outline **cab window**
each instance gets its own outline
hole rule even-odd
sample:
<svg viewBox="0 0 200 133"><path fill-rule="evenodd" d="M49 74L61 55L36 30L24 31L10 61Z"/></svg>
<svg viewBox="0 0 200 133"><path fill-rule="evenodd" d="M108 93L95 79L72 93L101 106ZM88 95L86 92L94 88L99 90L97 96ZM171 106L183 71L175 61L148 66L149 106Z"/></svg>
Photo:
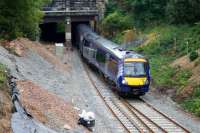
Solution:
<svg viewBox="0 0 200 133"><path fill-rule="evenodd" d="M146 69L145 64L144 62L128 62L124 64L124 76L127 77L139 77L147 75L146 74L145 67Z"/></svg>

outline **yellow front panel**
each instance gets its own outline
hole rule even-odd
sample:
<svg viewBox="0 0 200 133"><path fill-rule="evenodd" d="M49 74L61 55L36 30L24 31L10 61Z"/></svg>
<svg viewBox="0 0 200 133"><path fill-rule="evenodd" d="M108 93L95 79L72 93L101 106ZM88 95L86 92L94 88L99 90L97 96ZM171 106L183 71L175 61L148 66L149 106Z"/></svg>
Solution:
<svg viewBox="0 0 200 133"><path fill-rule="evenodd" d="M126 82L127 80L128 85L133 86L140 86L145 85L145 81L148 79L145 77L138 78L130 77L125 77Z"/></svg>
<svg viewBox="0 0 200 133"><path fill-rule="evenodd" d="M129 58L125 59L125 62L147 62L145 59L141 58Z"/></svg>

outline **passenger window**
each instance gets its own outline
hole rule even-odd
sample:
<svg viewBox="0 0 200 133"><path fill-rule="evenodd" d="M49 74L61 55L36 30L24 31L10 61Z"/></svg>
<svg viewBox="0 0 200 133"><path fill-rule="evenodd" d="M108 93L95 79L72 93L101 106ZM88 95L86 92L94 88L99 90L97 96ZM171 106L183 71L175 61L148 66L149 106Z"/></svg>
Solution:
<svg viewBox="0 0 200 133"><path fill-rule="evenodd" d="M118 68L117 60L116 62L114 59L110 58L108 64L108 68L111 73L115 76L117 76Z"/></svg>
<svg viewBox="0 0 200 133"><path fill-rule="evenodd" d="M86 40L84 40L84 46L89 47L90 47L90 43Z"/></svg>
<svg viewBox="0 0 200 133"><path fill-rule="evenodd" d="M104 51L99 51L98 49L96 56L96 59L98 62L103 63L105 64L106 60L106 54L102 52Z"/></svg>

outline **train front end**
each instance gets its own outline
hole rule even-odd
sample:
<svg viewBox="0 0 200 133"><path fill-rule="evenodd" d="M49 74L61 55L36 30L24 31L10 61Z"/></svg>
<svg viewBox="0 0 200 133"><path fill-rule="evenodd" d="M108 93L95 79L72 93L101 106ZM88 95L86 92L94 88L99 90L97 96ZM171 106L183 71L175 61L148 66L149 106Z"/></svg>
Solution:
<svg viewBox="0 0 200 133"><path fill-rule="evenodd" d="M121 67L122 69L120 77L122 77L117 81L121 82L119 83L120 87L120 92L124 94L139 95L139 96L143 95L147 92L149 91L150 79L150 69L149 64L147 60L143 58L125 58L123 62Z"/></svg>

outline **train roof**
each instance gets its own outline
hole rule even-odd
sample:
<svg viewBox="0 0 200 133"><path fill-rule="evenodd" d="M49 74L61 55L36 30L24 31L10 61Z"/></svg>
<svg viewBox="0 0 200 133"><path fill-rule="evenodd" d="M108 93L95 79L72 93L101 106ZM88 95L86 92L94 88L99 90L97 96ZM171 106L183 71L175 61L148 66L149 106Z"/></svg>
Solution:
<svg viewBox="0 0 200 133"><path fill-rule="evenodd" d="M94 43L99 47L107 51L113 55L120 59L129 58L143 58L145 57L133 51L128 51L123 49L117 44L109 40L104 38L92 31L93 30L86 25L79 25L79 31L80 29L82 33L87 40Z"/></svg>

